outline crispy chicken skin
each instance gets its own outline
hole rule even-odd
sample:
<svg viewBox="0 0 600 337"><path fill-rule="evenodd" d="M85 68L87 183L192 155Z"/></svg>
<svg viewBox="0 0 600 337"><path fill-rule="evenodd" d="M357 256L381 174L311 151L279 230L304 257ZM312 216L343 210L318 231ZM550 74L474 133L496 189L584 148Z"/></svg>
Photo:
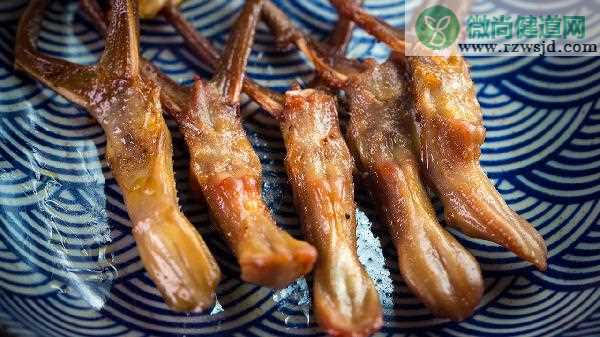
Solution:
<svg viewBox="0 0 600 337"><path fill-rule="evenodd" d="M35 43L43 13L48 2L41 0L32 0L20 21L15 52L15 66L75 103L87 109L103 128L107 138L107 161L117 182L121 188L127 209L132 222L132 230L140 255L148 273L162 294L166 302L175 310L190 311L205 309L213 303L215 289L220 277L220 270L201 237L180 211L177 201L172 165L172 152L170 134L162 117L159 99L159 87L141 78L139 70L138 31L136 5L132 0L112 0L112 9L105 50L98 64L93 66L78 65L43 55L36 50Z"/></svg>
<svg viewBox="0 0 600 337"><path fill-rule="evenodd" d="M474 86L470 78L467 64L461 56L444 57L412 57L408 59L415 123L415 140L421 154L421 160L428 177L436 188L444 204L447 221L469 235L495 242L505 247L542 270L546 269L547 250L543 239L533 226L509 208L482 169L479 162L481 145L485 136L481 110L476 98Z"/></svg>
<svg viewBox="0 0 600 337"><path fill-rule="evenodd" d="M481 271L475 258L440 225L420 177L419 162L412 145L409 114L407 107L407 85L402 64L390 60L380 65L373 61L365 61L368 66L362 73L352 77L345 89L348 102L350 117L346 136L355 156L379 207L379 215L387 226L397 249L400 271L407 284L435 315L461 321L469 316L480 301L484 289Z"/></svg>
<svg viewBox="0 0 600 337"><path fill-rule="evenodd" d="M304 229L307 240L317 248L319 255L314 271L313 302L316 317L319 323L331 336L366 336L379 329L382 324L382 316L380 302L372 281L359 261L356 251L356 229L354 191L352 179L353 161L339 128L335 101L331 95L318 90L306 89L287 91L285 99L285 114L281 122L281 127L287 152L285 163L293 190L294 198Z"/></svg>

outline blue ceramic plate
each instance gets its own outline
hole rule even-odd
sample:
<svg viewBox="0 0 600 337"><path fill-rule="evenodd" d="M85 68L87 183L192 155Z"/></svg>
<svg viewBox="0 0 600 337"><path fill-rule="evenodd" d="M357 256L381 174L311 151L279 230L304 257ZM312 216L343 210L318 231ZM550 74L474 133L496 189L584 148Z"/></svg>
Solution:
<svg viewBox="0 0 600 337"><path fill-rule="evenodd" d="M105 161L105 136L89 115L54 92L13 70L13 44L17 21L26 1L0 1L0 326L13 336L313 336L322 335L312 316L310 292L304 279L278 292L239 281L237 265L224 243L209 226L205 206L195 201L187 184L187 162L182 137L170 122L175 140L175 165L182 208L207 239L226 276L219 287L217 305L205 314L179 314L168 310L146 274L130 233L130 224L118 188ZM480 102L484 110L487 136L483 149L482 164L511 207L534 224L547 241L550 259L548 271L542 274L495 244L468 238L452 231L481 262L486 281L486 293L475 315L460 324L434 317L411 295L399 276L394 249L385 231L378 222L367 194L358 186L359 253L377 287L385 309L385 325L379 336L425 335L442 336L600 336L600 58L470 58ZM284 150L277 124L250 102L242 106L248 117L244 125L264 165L265 197L280 224L295 235L301 235L282 163ZM93 64L103 49L103 41L78 9L77 2L55 1L46 14L39 45L44 52L79 63ZM194 75L208 76L207 68L190 55L173 29L160 20L153 20L142 23L142 53L175 79L188 84ZM261 25L249 68L249 77L282 91L295 80L306 81L313 70L297 51L277 52L268 30ZM186 1L181 10L203 34L221 48L242 2L221 0ZM337 16L326 0L279 0L279 5L301 26L320 39L330 30ZM349 49L351 57L385 59L388 49L357 29ZM366 1L366 9L398 26L404 25L404 3L392 0ZM475 11L489 9L490 3L476 3ZM568 3L575 9L587 1L574 1Z"/></svg>

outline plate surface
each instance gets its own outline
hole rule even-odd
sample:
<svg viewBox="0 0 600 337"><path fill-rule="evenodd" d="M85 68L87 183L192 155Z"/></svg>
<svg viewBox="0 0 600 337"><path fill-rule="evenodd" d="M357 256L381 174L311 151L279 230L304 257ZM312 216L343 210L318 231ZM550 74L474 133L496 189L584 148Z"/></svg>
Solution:
<svg viewBox="0 0 600 337"><path fill-rule="evenodd" d="M239 281L237 267L228 249L209 225L205 206L193 197L187 184L187 159L182 138L171 122L175 145L175 165L182 209L206 237L226 276L218 289L218 303L209 313L188 315L171 312L164 304L144 271L130 233L130 225L119 190L105 162L105 136L89 115L50 90L12 69L12 50L17 20L25 1L1 1L0 6L0 327L17 336L321 336L310 310L310 290L305 279L276 292ZM377 285L385 310L385 325L379 336L425 335L440 336L600 336L600 58L515 58L470 58L487 129L482 164L511 207L537 226L549 246L549 270L542 274L497 246L453 232L481 262L486 282L485 297L474 316L460 324L433 317L409 292L399 276L394 248L375 216L372 202L362 187L357 187L359 255ZM250 102L242 106L249 117L244 125L264 165L265 198L281 225L299 237L300 231L282 163L285 154L277 124ZM47 53L81 63L94 63L103 48L103 42L73 1L54 1L44 22L39 47ZM189 83L194 75L209 76L206 68L188 53L175 31L159 19L142 23L142 53L178 81ZM267 28L261 26L249 67L249 76L281 91L297 80L309 80L312 69L297 51L277 52ZM220 48L242 2L221 0L189 0L182 12ZM323 38L331 28L337 16L326 0L278 0L286 12L316 37ZM388 50L358 29L348 51L352 57L385 59ZM366 8L397 26L403 25L404 3L392 0L367 1ZM489 9L489 3L474 7L476 11Z"/></svg>

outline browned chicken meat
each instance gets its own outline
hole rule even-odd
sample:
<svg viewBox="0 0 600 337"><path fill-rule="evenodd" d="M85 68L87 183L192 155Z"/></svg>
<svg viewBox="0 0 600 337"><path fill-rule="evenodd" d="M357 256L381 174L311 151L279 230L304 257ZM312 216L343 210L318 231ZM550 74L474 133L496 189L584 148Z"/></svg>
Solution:
<svg viewBox="0 0 600 337"><path fill-rule="evenodd" d="M244 79L244 71L251 48L256 24L260 15L262 0L247 0L233 30L219 64L219 58L208 41L204 42L203 57L211 57L218 70L212 81L197 80L193 88L181 87L148 63L143 67L143 75L162 88L161 99L165 107L176 121L183 134L190 153L190 170L194 178L193 182L206 199L213 219L237 257L243 280L275 288L280 288L311 271L316 258L316 250L309 243L295 239L277 226L261 195L262 183L262 169L259 159L246 136L239 115L239 94L245 82L252 88L256 85ZM102 16L97 3L87 0L85 6L91 16ZM266 95L267 105L272 104L269 92L260 90L257 95Z"/></svg>
<svg viewBox="0 0 600 337"><path fill-rule="evenodd" d="M339 43L343 43L351 29L351 23L340 20L330 40L334 45L327 47L311 41L295 28L280 10L270 2L265 2L263 15L274 29L282 45L290 42L309 47L310 51L307 55L311 60L317 59L315 66L326 83L333 87L341 87L345 92L350 116L346 136L361 171L379 205L379 215L387 225L397 249L400 270L406 282L425 304L437 315L458 320L468 317L479 302L483 291L483 281L479 267L473 256L448 233L440 225L420 177L419 162L412 145L409 110L408 87L402 62L392 59L380 65L371 59L362 63L344 58Z"/></svg>
<svg viewBox="0 0 600 337"><path fill-rule="evenodd" d="M468 235L489 240L502 245L524 259L534 264L542 271L546 268L547 251L544 241L532 225L509 208L482 169L479 162L481 145L485 137L481 111L475 96L475 90L465 61L460 57L452 56L447 58L441 57L413 57L408 60L411 77L411 91L415 116L415 140L420 152L425 172L438 191L444 204L446 217L449 223L459 228Z"/></svg>
<svg viewBox="0 0 600 337"><path fill-rule="evenodd" d="M495 242L505 247L542 270L546 269L547 250L543 239L533 226L510 209L491 183L479 163L481 145L485 136L481 110L475 95L475 89L469 73L467 64L460 55L445 57L407 57L406 61L410 87L409 96L411 102L413 143L418 150L423 169L432 184L437 190L443 202L448 222L470 235ZM399 32L368 14L350 1L340 0L331 0L342 15L351 19L399 53L404 52L404 43Z"/></svg>
<svg viewBox="0 0 600 337"><path fill-rule="evenodd" d="M243 89L264 108L280 121L287 153L286 166L293 190L295 202L300 215L306 237L317 249L319 256L315 269L313 300L316 317L321 326L330 334L338 336L366 336L378 329L382 323L382 314L378 296L373 283L360 263L356 251L354 190L352 181L353 161L339 129L335 101L333 97L324 91L312 89L302 90L298 88L288 91L285 95L277 94L246 80ZM174 7L162 11L168 21L172 22L182 35L188 46L197 57L211 64L219 57L208 41L198 34ZM169 82L160 81L167 91L173 91ZM171 95L172 101L181 101L181 98Z"/></svg>
<svg viewBox="0 0 600 337"><path fill-rule="evenodd" d="M104 129L107 139L107 160L114 176L121 189L132 224L132 231L145 267L166 301L173 309L185 311L205 309L213 303L215 289L220 277L220 270L201 237L180 211L177 201L172 164L171 138L162 115L158 87L140 76L138 43L137 4L132 0L112 0L111 24L108 30L105 50L98 64L91 66L74 64L39 53L34 46L47 1L41 0L32 0L22 17L19 26L15 51L15 66L90 112Z"/></svg>
<svg viewBox="0 0 600 337"><path fill-rule="evenodd" d="M381 217L388 226L397 249L400 270L404 279L421 300L437 315L458 320L468 317L480 301L483 291L483 282L480 269L475 258L440 225L420 177L419 161L414 153L409 125L407 90L407 83L403 76L404 72L400 63L388 61L380 65L373 64L358 75L354 76L345 89L349 104L350 116L347 137L361 163L361 171L366 173L373 193L378 202Z"/></svg>
<svg viewBox="0 0 600 337"><path fill-rule="evenodd" d="M371 280L358 259L356 251L356 228L354 194L354 189L352 180L353 160L339 128L335 99L330 95L320 90L307 89L288 91L285 96L284 114L281 120L281 127L287 152L285 164L293 188L295 202L301 218L307 240L317 247L319 254L314 274L313 299L315 314L321 326L330 334L336 336L366 336L377 330L382 325L381 308L378 295Z"/></svg>

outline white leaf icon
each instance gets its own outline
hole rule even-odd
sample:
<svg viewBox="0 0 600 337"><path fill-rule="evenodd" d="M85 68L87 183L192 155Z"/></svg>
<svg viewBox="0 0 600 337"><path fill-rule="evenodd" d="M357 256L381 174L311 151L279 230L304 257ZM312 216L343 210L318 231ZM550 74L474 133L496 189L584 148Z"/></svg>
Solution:
<svg viewBox="0 0 600 337"><path fill-rule="evenodd" d="M428 47L440 48L444 47L448 40L446 33L452 33L444 31L449 27L452 20L452 15L448 15L441 17L437 20L435 16L424 15L423 20L424 25L430 32L427 33L428 37Z"/></svg>
<svg viewBox="0 0 600 337"><path fill-rule="evenodd" d="M440 18L438 22L435 30L440 31L441 31L445 30L448 26L451 20L450 16L445 16L441 18Z"/></svg>
<svg viewBox="0 0 600 337"><path fill-rule="evenodd" d="M435 31L436 29L436 22L435 18L434 18L430 16L425 16L424 18L424 22L428 29Z"/></svg>

